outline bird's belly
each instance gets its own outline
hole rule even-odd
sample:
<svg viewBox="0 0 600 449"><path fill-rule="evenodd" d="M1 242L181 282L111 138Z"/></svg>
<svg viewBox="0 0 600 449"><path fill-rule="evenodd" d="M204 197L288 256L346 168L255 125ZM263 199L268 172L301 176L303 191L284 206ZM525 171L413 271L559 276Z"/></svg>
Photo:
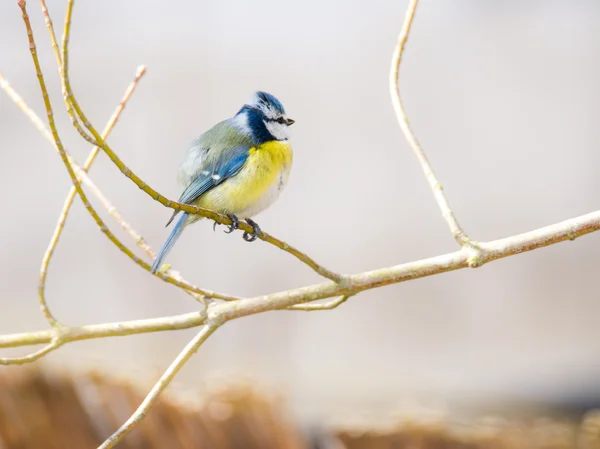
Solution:
<svg viewBox="0 0 600 449"><path fill-rule="evenodd" d="M282 181L283 173L282 173L277 181L271 184L261 196L254 200L245 204L242 210L239 210L235 213L238 217L243 219L255 216L266 209L276 201L283 187Z"/></svg>
<svg viewBox="0 0 600 449"><path fill-rule="evenodd" d="M263 211L276 201L280 193L286 185L291 165L292 155L289 144L282 142L270 142L252 151L246 163L239 173L209 191L200 198L196 205L222 213L236 215L242 219L252 217Z"/></svg>

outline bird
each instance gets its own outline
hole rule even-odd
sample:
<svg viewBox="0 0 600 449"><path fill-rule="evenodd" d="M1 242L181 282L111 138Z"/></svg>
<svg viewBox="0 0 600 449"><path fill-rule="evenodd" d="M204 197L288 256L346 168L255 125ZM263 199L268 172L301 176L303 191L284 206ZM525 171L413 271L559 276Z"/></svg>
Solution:
<svg viewBox="0 0 600 449"><path fill-rule="evenodd" d="M191 142L179 167L178 180L182 190L178 202L204 208L227 216L232 222L224 232L230 233L239 228L239 222L242 218L253 228L253 233L244 232L243 239L249 242L256 240L261 234L260 226L251 219L275 202L287 183L293 159L293 152L290 142L290 126L296 122L288 117L282 103L273 95L263 91L256 91L234 116L218 123ZM204 217L175 210L167 223L167 228L180 212L181 214L150 268L152 273L158 272L165 258L172 249L186 227Z"/></svg>

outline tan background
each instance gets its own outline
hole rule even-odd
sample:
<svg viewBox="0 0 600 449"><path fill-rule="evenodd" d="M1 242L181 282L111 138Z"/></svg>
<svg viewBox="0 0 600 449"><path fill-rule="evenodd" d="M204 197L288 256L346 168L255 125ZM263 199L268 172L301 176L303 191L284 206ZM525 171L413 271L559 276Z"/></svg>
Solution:
<svg viewBox="0 0 600 449"><path fill-rule="evenodd" d="M214 123L233 114L256 88L278 95L294 120L295 162L290 184L278 203L258 218L263 228L304 250L335 271L358 272L456 250L415 159L397 128L388 96L388 67L407 1L355 1L311 0L300 2L253 1L153 2L78 2L74 18L71 59L73 87L90 118L101 128L142 62L149 70L109 142L143 179L169 197L176 198L175 170L189 141ZM498 262L475 271L465 270L364 293L332 313L270 313L230 323L212 337L177 379L178 388L202 386L206 380L242 374L287 393L297 414L311 419L347 409L388 410L407 398L447 396L589 401L600 394L600 341L598 283L600 233ZM421 3L406 54L401 83L408 112L462 224L474 239L493 239L536 228L599 208L600 3L593 1L426 1ZM35 297L39 265L70 183L57 155L6 96L0 92L0 180L4 212L0 227L0 332L9 333L45 328ZM196 310L192 299L134 266L103 237L78 202L50 270L48 293L53 312L66 323L81 324L161 316ZM248 297L317 282L319 278L291 257L264 243L246 244L238 233L230 237L204 223L189 228L169 259L189 280L206 287ZM194 334L187 331L72 344L47 357L51 363L95 367L151 381ZM93 171L94 178L137 230L156 248L163 242L169 211L146 197L102 157ZM0 2L0 70L41 115L43 109L17 2ZM64 139L80 162L89 148L70 127L62 108L56 69L37 2L30 2L30 12ZM64 11L63 1L48 1L58 25Z"/></svg>

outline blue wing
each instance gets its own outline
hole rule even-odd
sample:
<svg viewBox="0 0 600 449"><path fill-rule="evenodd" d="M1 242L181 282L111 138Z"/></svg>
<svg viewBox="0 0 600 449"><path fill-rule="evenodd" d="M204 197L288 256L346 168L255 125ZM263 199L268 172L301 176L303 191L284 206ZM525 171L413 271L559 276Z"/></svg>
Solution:
<svg viewBox="0 0 600 449"><path fill-rule="evenodd" d="M211 189L237 174L241 169L247 160L249 153L249 146L245 145L240 145L219 153L219 157L215 158L208 157L205 159L203 169L197 178L193 180L180 196L178 202L186 204L191 204L201 196ZM165 226L170 224L179 211L175 211Z"/></svg>

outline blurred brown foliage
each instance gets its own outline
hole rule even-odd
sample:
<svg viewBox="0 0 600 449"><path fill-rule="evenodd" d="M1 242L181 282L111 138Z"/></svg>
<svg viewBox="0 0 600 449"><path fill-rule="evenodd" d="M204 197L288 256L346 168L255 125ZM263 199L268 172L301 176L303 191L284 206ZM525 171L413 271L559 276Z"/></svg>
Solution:
<svg viewBox="0 0 600 449"><path fill-rule="evenodd" d="M73 376L45 368L11 367L0 371L0 449L85 449L98 447L102 440L124 422L144 398L134 384L95 373ZM201 401L191 401L194 406L163 395L144 421L118 446L124 449L156 449L160 448L187 449L309 449L307 439L286 417L283 402L258 392L248 384L214 389ZM590 411L580 421L542 418L510 421L495 417L484 417L474 423L460 427L441 420L406 419L384 430L356 426L321 429L328 435L314 442L314 448L326 449L600 449L600 411Z"/></svg>
<svg viewBox="0 0 600 449"><path fill-rule="evenodd" d="M0 449L94 449L127 419L143 399L143 394L131 384L97 374L81 375L73 377L46 370L21 367L12 367L0 372ZM118 447L124 449L156 449L160 448L187 449L207 448L232 449L306 449L300 433L286 421L280 406L246 386L225 388L212 392L202 406L192 407L164 398L159 399L146 418Z"/></svg>
<svg viewBox="0 0 600 449"><path fill-rule="evenodd" d="M353 429L339 430L336 435L343 449L596 449L600 448L600 413L592 410L579 422L567 419L559 419L535 418L531 420L520 420L510 421L496 417L484 417L477 422L464 426L451 426L443 422L421 422L408 420L387 430Z"/></svg>

